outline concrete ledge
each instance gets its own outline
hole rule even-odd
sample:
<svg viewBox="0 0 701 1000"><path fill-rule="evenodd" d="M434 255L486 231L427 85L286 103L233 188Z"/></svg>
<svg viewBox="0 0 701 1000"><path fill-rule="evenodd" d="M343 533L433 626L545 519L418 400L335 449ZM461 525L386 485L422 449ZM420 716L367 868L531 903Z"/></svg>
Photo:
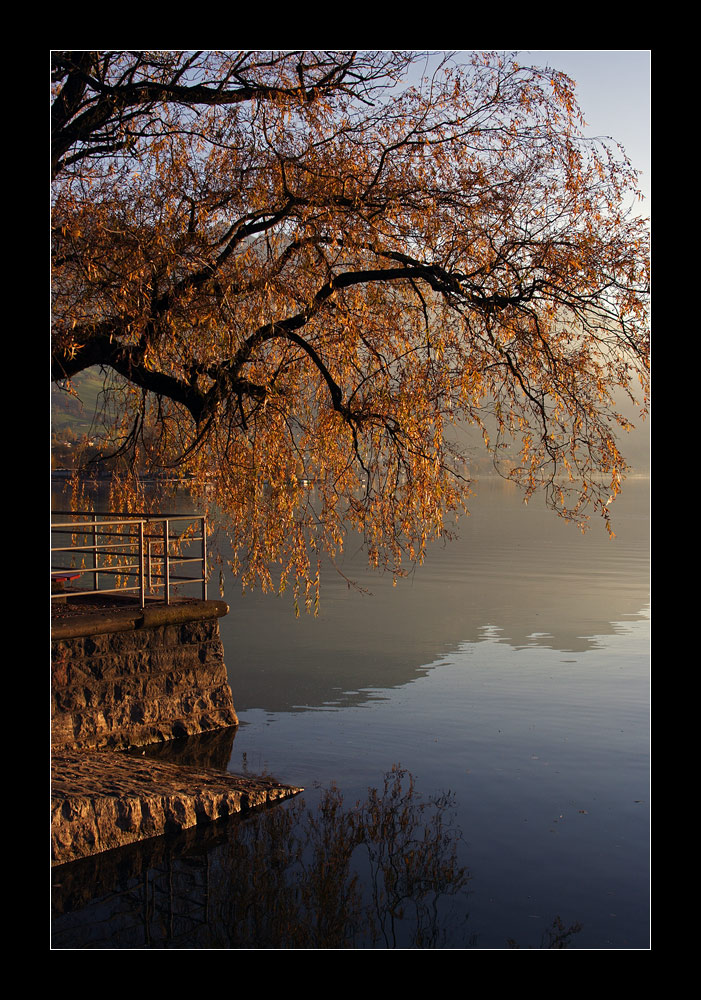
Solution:
<svg viewBox="0 0 701 1000"><path fill-rule="evenodd" d="M218 821L298 794L303 788L284 785L269 777L240 776L212 768L186 765L126 753L93 751L54 753L52 761L52 865L59 865L140 841Z"/></svg>
<svg viewBox="0 0 701 1000"><path fill-rule="evenodd" d="M179 600L169 604L148 604L142 609L137 606L128 606L116 599L104 603L107 605L96 610L90 598L83 601L77 598L69 599L70 604L60 605L52 619L51 630L51 639L67 639L134 630L142 628L155 628L162 625L177 624L224 617L230 609L223 600Z"/></svg>

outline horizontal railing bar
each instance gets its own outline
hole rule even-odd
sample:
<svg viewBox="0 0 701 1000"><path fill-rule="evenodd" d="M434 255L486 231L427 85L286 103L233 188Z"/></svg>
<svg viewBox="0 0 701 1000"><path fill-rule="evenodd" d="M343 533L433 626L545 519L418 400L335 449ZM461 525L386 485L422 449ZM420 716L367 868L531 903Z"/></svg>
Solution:
<svg viewBox="0 0 701 1000"><path fill-rule="evenodd" d="M157 525L165 522L184 521L194 523L192 518L180 518L164 517L162 518L136 518L128 519L112 518L108 520L95 520L97 519L74 521L53 521L50 526L52 530L69 532L91 527L97 527L102 528L114 526L137 527L141 524L148 525Z"/></svg>
<svg viewBox="0 0 701 1000"><path fill-rule="evenodd" d="M51 599L69 596L71 597L105 595L113 594L120 595L130 592L139 590L140 586L138 585L126 586L119 588L107 588L96 591L91 589L82 591L74 590L66 591L64 590L51 594Z"/></svg>
<svg viewBox="0 0 701 1000"><path fill-rule="evenodd" d="M202 583L205 576L199 577L175 576L169 573L168 578L172 586L188 583ZM151 572L151 581L161 581L166 579L165 574ZM162 587L163 583L152 583L152 586L157 587ZM95 591L91 591L91 593L95 593Z"/></svg>
<svg viewBox="0 0 701 1000"><path fill-rule="evenodd" d="M156 513L144 511L129 511L119 510L101 511L81 509L76 510L59 508L51 508L52 515L80 516L137 517L148 517L155 518L178 517L200 518L204 515L195 512L179 511Z"/></svg>
<svg viewBox="0 0 701 1000"><path fill-rule="evenodd" d="M138 589L138 585L125 585L127 586L114 588L102 588L98 591L91 589L84 591L78 591L72 588L69 590L62 589L52 593L52 597L64 595L73 596L77 596L87 594L94 596L114 593L118 594L126 590L133 590ZM175 576L169 573L169 579L172 586L179 586L189 584L200 584L204 581L205 577L199 577ZM165 575L156 573L151 576L153 589L162 589L165 585L161 581L166 579ZM128 576L132 576L136 574L122 574Z"/></svg>
<svg viewBox="0 0 701 1000"><path fill-rule="evenodd" d="M82 510L51 510L51 517L85 517L92 521L96 521L100 524L108 524L113 521L123 525L131 521L202 521L202 514L133 514L117 511L112 511L108 514L102 514L98 511ZM83 524L88 523L83 520Z"/></svg>
<svg viewBox="0 0 701 1000"><path fill-rule="evenodd" d="M52 546L51 552L93 552L97 550L99 552L108 552L112 554L119 554L118 546L132 543L122 540L122 542L116 542L92 544L86 543L80 545L64 546ZM191 541L198 541L198 539L192 539L182 540L175 538L169 538L169 544L176 542L184 546L189 545ZM162 536L145 536L144 541L154 541L162 544L164 540ZM133 541L134 546L140 540L136 537Z"/></svg>
<svg viewBox="0 0 701 1000"><path fill-rule="evenodd" d="M164 516L135 515L131 516L107 515L100 517L84 515L75 515L85 519L73 520L52 520L50 525L65 527L86 525L90 524L105 525L117 524L128 525L142 523L157 524L165 521L178 522L194 522L202 519L198 517L191 517L180 515Z"/></svg>
<svg viewBox="0 0 701 1000"><path fill-rule="evenodd" d="M199 556L168 556L168 561L175 566L188 562L203 562ZM87 553L93 554L93 549L81 549L52 549L50 554L54 555L60 552L72 552L85 555ZM164 557L162 552L152 553L151 558L151 562L163 562ZM134 556L134 552L112 552L111 555L122 556ZM74 569L71 565L66 569ZM59 566L59 569L64 568Z"/></svg>
<svg viewBox="0 0 701 1000"><path fill-rule="evenodd" d="M149 518L155 519L180 518L201 519L204 515L192 512L175 511L173 512L165 512L156 514L144 511L134 511L112 510L107 512L103 511L87 510L77 510L52 508L51 512L52 516L76 516L107 517L114 518L118 517L127 518L140 518L144 519Z"/></svg>
<svg viewBox="0 0 701 1000"><path fill-rule="evenodd" d="M168 541L177 541L183 544L188 544L194 542L203 540L203 535L189 535L185 538L176 533L168 536ZM139 539L139 535L123 532L101 533L101 538L108 538L131 539L136 543ZM144 540L152 540L163 541L163 533L144 533ZM87 535L87 532L73 531L66 531L61 534L82 535ZM102 541L98 543L98 547L106 547L110 544L115 544ZM91 544L91 550L95 547ZM59 547L53 546L54 550ZM75 546L70 546L70 548L75 548Z"/></svg>
<svg viewBox="0 0 701 1000"><path fill-rule="evenodd" d="M205 581L205 576L197 577L192 577L169 574L168 578L172 586L178 586L188 584L200 584ZM136 585L129 585L121 588L102 588L98 591L91 589L84 592L94 596L109 593L119 593L123 590L137 589ZM159 588L163 588L164 584L158 581L166 581L166 575L158 573L151 573L151 585L154 589ZM52 596L64 594L65 595L76 596L83 593L82 591L77 591L73 589L67 590L63 589L53 593ZM138 576L138 572L120 574L116 573L111 575L117 576L122 575L126 577ZM56 574L60 577L63 574Z"/></svg>
<svg viewBox="0 0 701 1000"><path fill-rule="evenodd" d="M98 552L104 552L110 555L132 555L133 552L118 549L116 543L110 543L109 545L99 546L88 545L80 546L69 546L53 547L51 551L54 553L68 552L77 553L93 553L97 549Z"/></svg>
<svg viewBox="0 0 701 1000"><path fill-rule="evenodd" d="M74 568L75 567L59 568L51 571L51 575L65 575L79 573L80 575L95 574L109 574L117 576L123 575L128 576L138 574L140 567L138 562L117 567L96 567Z"/></svg>
<svg viewBox="0 0 701 1000"><path fill-rule="evenodd" d="M63 597L68 597L72 598L82 596L99 597L113 595L120 595L134 592L140 590L140 583L128 585L118 588L101 588L98 592L93 589L81 590L72 589L68 590L60 590L53 592L50 596L52 600ZM181 580L171 583L172 588L182 587L191 584L201 585L203 580L191 579L193 580ZM165 585L161 583L152 584L152 589L162 593L165 589ZM145 595L158 598L161 594Z"/></svg>
<svg viewBox="0 0 701 1000"><path fill-rule="evenodd" d="M109 575L117 577L121 576L128 578L139 575L138 567L125 568L124 571L88 568L84 570L67 570L51 571L51 580L67 577L74 577L87 576L91 574ZM189 576L169 573L168 577L171 581L201 583L206 579L204 575L198 576ZM165 573L151 570L150 580L163 580L167 578ZM97 593L94 589L90 593ZM99 592L103 592L102 587Z"/></svg>

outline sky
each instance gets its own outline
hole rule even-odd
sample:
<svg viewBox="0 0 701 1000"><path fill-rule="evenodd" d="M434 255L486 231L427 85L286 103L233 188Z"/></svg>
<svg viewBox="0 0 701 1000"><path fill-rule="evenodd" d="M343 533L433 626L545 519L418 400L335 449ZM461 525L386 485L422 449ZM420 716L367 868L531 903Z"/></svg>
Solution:
<svg viewBox="0 0 701 1000"><path fill-rule="evenodd" d="M636 210L644 215L650 214L651 178L651 58L649 50L528 50L528 63L546 65L564 72L575 81L578 101L587 124L585 135L608 135L622 144L634 168L643 172L638 182L646 201ZM649 470L649 424L641 430L633 433L624 442L623 450L634 469L640 473Z"/></svg>
<svg viewBox="0 0 701 1000"><path fill-rule="evenodd" d="M578 102L587 123L585 134L589 136L608 136L622 144L634 168L643 172L638 182L645 197L642 213L646 215L650 212L651 175L651 54L649 50L551 50L517 49L516 61L523 65L547 66L564 72L575 81ZM455 61L460 61L461 49L453 52ZM467 58L470 50L462 50Z"/></svg>
<svg viewBox="0 0 701 1000"><path fill-rule="evenodd" d="M639 179L641 189L646 198L645 207L650 211L651 175L651 54L649 50L523 50L523 55L528 54L530 64L546 65L564 72L576 82L578 102L588 125L586 135L608 135L623 145L633 166L644 173Z"/></svg>

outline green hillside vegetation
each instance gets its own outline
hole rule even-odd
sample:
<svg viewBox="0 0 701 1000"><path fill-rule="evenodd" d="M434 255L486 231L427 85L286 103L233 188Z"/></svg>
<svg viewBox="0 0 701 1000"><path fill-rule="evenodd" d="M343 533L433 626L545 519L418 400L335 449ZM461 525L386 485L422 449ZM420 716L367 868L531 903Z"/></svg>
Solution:
<svg viewBox="0 0 701 1000"><path fill-rule="evenodd" d="M103 375L97 370L89 369L72 380L72 387L77 394L77 398L53 384L51 390L51 423L54 436L63 437L69 431L78 436L89 434L93 427L93 419L99 403L99 396L103 383Z"/></svg>
<svg viewBox="0 0 701 1000"><path fill-rule="evenodd" d="M101 415L103 400L104 373L96 367L81 373L71 381L71 392L64 391L56 385L51 386L51 464L53 469L72 468L97 462L105 472L112 462L104 462L105 451L110 452L110 448L105 449L106 431Z"/></svg>

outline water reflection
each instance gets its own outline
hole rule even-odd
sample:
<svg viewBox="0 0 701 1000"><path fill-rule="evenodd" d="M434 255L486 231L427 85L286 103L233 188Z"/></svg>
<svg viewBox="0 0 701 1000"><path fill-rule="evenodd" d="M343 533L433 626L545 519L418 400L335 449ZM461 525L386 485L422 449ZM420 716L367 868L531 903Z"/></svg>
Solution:
<svg viewBox="0 0 701 1000"><path fill-rule="evenodd" d="M395 589L390 580L364 575L362 554L348 550L344 570L374 593L366 598L330 573L323 582L321 616L295 618L290 599L227 591L232 612L220 622L235 705L242 721L227 765L233 772L267 773L313 791L266 814L170 840L157 841L56 870L56 947L267 947L256 942L286 941L283 947L330 947L305 941L340 941L351 947L419 946L645 948L649 941L649 756L648 483L630 481L616 505L614 542L598 524L585 537L497 482L480 482L473 513L456 544L432 550L425 566ZM396 828L381 847L381 806L373 822L369 787L387 802L382 776L393 761L400 761L417 778L411 799L417 841L438 811L447 841L427 855L428 883ZM449 804L440 798L444 787L456 794ZM225 766L226 747L214 766Z"/></svg>
<svg viewBox="0 0 701 1000"><path fill-rule="evenodd" d="M422 798L411 775L397 766L386 775L383 788L370 790L365 801L348 805L335 785L326 789L312 808L303 799L268 810L253 818L170 839L164 838L55 869L53 946L100 948L177 947L239 948L426 948L468 944L468 870L458 859L462 836L456 825L451 795Z"/></svg>
<svg viewBox="0 0 701 1000"><path fill-rule="evenodd" d="M648 482L631 480L616 503L614 521L617 537L611 542L601 524L595 523L585 536L534 502L525 508L518 494L498 480L480 481L471 516L461 523L459 539L444 545L434 545L425 563L413 576L393 587L391 579L366 570L363 553L349 545L342 571L371 592L371 596L350 589L330 566L323 573L320 617L295 617L290 598L253 593L240 594L233 586L227 593L231 613L220 622L237 712L255 708L275 712L365 703L368 689L387 689L404 685L426 671L424 666L467 643L479 643L495 634L515 648L537 646L577 654L595 649L595 637L613 634L619 621L638 617L648 601Z"/></svg>
<svg viewBox="0 0 701 1000"><path fill-rule="evenodd" d="M237 727L230 726L224 729L197 734L184 738L132 748L123 752L136 756L145 755L156 759L161 758L171 763L199 769L210 769L226 770L231 759Z"/></svg>

